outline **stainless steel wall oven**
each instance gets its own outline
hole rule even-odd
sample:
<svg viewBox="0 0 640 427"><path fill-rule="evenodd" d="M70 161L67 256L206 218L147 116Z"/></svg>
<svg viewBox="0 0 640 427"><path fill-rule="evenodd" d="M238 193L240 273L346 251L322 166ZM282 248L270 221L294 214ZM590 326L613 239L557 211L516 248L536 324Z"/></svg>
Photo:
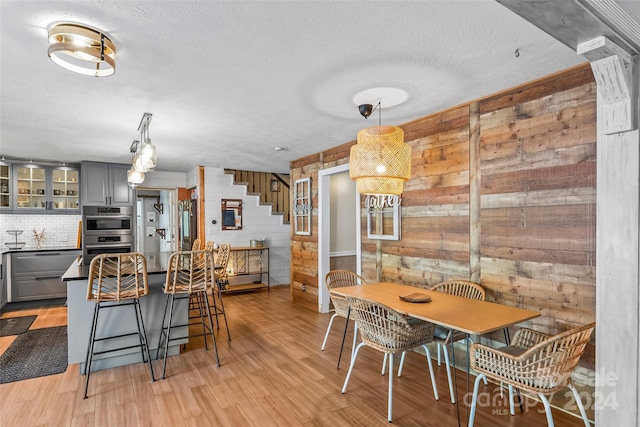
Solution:
<svg viewBox="0 0 640 427"><path fill-rule="evenodd" d="M83 254L83 264L89 264L92 258L103 253L121 253L134 251L135 244L134 235L134 228L133 207L89 206L83 206L83 238L82 242Z"/></svg>

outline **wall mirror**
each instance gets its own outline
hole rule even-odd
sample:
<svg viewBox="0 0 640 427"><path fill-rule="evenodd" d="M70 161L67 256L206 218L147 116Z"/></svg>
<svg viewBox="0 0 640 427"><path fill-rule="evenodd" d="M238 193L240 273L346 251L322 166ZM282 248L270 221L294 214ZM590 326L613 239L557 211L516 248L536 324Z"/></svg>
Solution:
<svg viewBox="0 0 640 427"><path fill-rule="evenodd" d="M221 204L221 220L222 230L242 230L242 199L222 199Z"/></svg>
<svg viewBox="0 0 640 427"><path fill-rule="evenodd" d="M400 217L401 213L400 206L400 200L398 196L368 195L365 199L365 205L367 220L367 236L369 239L392 240L400 240Z"/></svg>
<svg viewBox="0 0 640 427"><path fill-rule="evenodd" d="M298 235L311 235L311 214L312 210L311 189L311 178L303 178L295 181L294 186L294 202L293 206L294 224L294 232Z"/></svg>

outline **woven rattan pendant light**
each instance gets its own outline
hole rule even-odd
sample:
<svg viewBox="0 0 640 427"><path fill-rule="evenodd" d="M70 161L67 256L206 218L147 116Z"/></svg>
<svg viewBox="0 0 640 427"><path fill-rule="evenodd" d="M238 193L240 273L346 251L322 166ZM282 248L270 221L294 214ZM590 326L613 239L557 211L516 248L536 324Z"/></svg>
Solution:
<svg viewBox="0 0 640 427"><path fill-rule="evenodd" d="M357 135L357 144L351 147L350 154L350 178L356 181L357 191L362 194L400 195L403 191L403 183L410 178L411 168L411 147L404 142L404 131L397 127L380 125L360 130ZM360 111L366 119L373 111L368 103L363 109L360 105ZM380 108L380 101L375 108Z"/></svg>

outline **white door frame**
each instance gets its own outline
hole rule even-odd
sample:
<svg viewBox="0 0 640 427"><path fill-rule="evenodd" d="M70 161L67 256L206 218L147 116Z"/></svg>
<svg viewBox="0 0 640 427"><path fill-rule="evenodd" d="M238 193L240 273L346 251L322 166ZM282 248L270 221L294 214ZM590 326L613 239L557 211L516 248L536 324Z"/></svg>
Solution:
<svg viewBox="0 0 640 427"><path fill-rule="evenodd" d="M330 234L330 179L331 175L342 173L349 170L349 163L317 171L318 172L318 288L318 311L326 314L329 310L329 294L324 283L324 278L330 267L330 244L329 240ZM356 235L356 265L357 273L361 275L361 213L360 198L356 190L355 204L356 202L356 226L354 232Z"/></svg>

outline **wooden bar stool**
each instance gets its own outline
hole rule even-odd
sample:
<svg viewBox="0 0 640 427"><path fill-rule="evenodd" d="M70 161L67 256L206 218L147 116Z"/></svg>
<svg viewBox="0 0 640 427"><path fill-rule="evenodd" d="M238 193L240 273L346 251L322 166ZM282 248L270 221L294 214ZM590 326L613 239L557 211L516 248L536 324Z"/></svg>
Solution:
<svg viewBox="0 0 640 427"><path fill-rule="evenodd" d="M204 337L205 347L208 351L207 335L211 335L218 367L220 365L216 341L213 331L212 315L207 294L208 289L212 288L215 275L212 252L204 250L197 251L180 251L172 253L168 261L167 274L164 291L167 296L162 323L162 328L159 339L157 357L159 358L164 338L164 355L162 375L162 379L165 378L167 354L170 341L181 340L186 338L200 336ZM171 337L171 329L178 327L187 327L191 324L197 324L188 321L184 324L177 325L173 324L173 312L176 299L188 299L196 305L195 309L199 315L202 330L202 334L189 334L176 337ZM165 325L168 311L168 323ZM204 320L208 318L208 325Z"/></svg>
<svg viewBox="0 0 640 427"><path fill-rule="evenodd" d="M148 361L152 381L155 381L144 324L139 302L139 298L148 294L147 266L145 257L140 253L106 254L101 254L92 259L89 271L87 301L96 301L85 365L86 380L83 399L87 397L92 361L96 355L133 348L140 346L143 363ZM137 332L97 337L98 316L101 310L124 306L132 306L136 317ZM139 336L139 344L98 351L94 351L95 343L105 341L119 339L135 335Z"/></svg>

